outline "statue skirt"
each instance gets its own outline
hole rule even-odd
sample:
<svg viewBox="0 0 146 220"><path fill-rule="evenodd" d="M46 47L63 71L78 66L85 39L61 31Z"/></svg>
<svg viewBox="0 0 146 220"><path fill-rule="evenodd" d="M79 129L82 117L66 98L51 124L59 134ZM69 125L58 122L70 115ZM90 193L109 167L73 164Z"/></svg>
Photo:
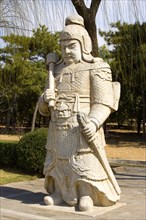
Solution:
<svg viewBox="0 0 146 220"><path fill-rule="evenodd" d="M47 145L46 146L47 152L46 159L44 165L45 183L45 187L48 193L53 193L56 187L61 193L63 198L65 202L71 201L75 198L79 201L80 194L79 190L82 185L87 188L86 192L87 191L94 201L94 205L107 205L111 202L115 203L119 199L119 195L116 192L111 182L109 181L108 176L101 164L99 160L94 154L82 136L78 124L63 125L62 128L55 123L51 121L49 128ZM105 154L103 148L103 156Z"/></svg>

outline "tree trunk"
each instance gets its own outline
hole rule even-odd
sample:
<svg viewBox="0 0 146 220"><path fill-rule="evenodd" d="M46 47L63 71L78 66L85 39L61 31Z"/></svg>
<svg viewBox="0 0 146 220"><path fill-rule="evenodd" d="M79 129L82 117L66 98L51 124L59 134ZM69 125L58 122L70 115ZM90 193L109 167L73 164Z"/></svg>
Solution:
<svg viewBox="0 0 146 220"><path fill-rule="evenodd" d="M92 42L92 50L91 54L95 57L99 56L98 55L98 48L97 33L95 19L91 19L89 15L88 18L87 16L85 20L84 18L85 27L88 32Z"/></svg>
<svg viewBox="0 0 146 220"><path fill-rule="evenodd" d="M137 123L137 133L140 134L141 128L141 120L138 120Z"/></svg>
<svg viewBox="0 0 146 220"><path fill-rule="evenodd" d="M9 108L7 112L6 123L6 133L9 133L10 126L12 115L12 108L10 108L10 110Z"/></svg>
<svg viewBox="0 0 146 220"><path fill-rule="evenodd" d="M142 122L143 128L143 136L145 136L146 132L145 126L146 120L146 91L142 91L142 105L143 109L142 116L143 124Z"/></svg>
<svg viewBox="0 0 146 220"><path fill-rule="evenodd" d="M96 24L95 20L96 16L101 0L92 0L91 3L90 8L87 8L84 2L84 0L71 0L78 14L83 17L86 30L88 31L90 38L91 36L92 46L92 54L94 57L98 56L98 49L97 32Z"/></svg>
<svg viewBox="0 0 146 220"><path fill-rule="evenodd" d="M38 101L37 101L35 109L33 116L32 124L31 131L34 131L35 127L36 118L38 109Z"/></svg>

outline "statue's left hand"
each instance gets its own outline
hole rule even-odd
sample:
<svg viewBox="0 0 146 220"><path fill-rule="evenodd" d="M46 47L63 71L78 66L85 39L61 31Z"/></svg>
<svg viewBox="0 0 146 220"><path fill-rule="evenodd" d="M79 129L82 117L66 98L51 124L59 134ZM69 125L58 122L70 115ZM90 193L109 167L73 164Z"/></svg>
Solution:
<svg viewBox="0 0 146 220"><path fill-rule="evenodd" d="M86 125L82 130L83 134L87 137L86 138L91 140L94 135L95 135L96 131L96 126L91 120L90 122L86 124Z"/></svg>
<svg viewBox="0 0 146 220"><path fill-rule="evenodd" d="M94 122L92 122L88 115L84 113L80 112L78 112L77 117L77 119L81 129L81 131L84 135L87 140L88 142L89 140L89 142L93 140L95 136L94 136L96 132L97 127L96 126Z"/></svg>

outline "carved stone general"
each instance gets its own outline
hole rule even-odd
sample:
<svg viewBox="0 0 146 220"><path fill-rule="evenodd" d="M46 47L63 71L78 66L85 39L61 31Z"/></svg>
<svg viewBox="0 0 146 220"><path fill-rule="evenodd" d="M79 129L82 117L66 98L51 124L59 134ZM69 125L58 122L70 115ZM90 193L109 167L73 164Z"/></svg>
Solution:
<svg viewBox="0 0 146 220"><path fill-rule="evenodd" d="M93 206L112 206L120 199L120 189L116 180L110 167L104 150L105 144L104 132L102 126L106 119L109 117L110 113L117 110L120 94L120 84L116 82L112 82L112 77L111 70L108 64L104 62L101 58L94 58L91 54L92 47L90 38L85 28L83 18L78 16L70 16L66 18L65 26L60 36L60 41L63 59L58 62L54 54L49 54L47 61L47 65L49 70L48 81L45 89L39 101L39 110L42 115L50 117L49 129L46 147L47 153L44 165L45 183L45 188L48 194L44 199L46 205L56 205L65 202L71 206L78 206L80 211L86 211L91 210Z"/></svg>

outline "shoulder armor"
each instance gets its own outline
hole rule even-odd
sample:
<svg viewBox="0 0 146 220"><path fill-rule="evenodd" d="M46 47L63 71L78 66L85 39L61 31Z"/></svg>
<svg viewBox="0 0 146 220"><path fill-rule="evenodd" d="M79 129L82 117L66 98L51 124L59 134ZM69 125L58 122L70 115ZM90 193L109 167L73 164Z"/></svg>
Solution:
<svg viewBox="0 0 146 220"><path fill-rule="evenodd" d="M96 103L105 105L111 108L112 108L113 104L113 95L112 80L112 76L110 66L101 59L99 58L95 58L96 63L95 61L94 67L91 71L91 76L90 74L91 80L91 95L92 93L91 99L91 103Z"/></svg>
<svg viewBox="0 0 146 220"><path fill-rule="evenodd" d="M102 60L104 59L99 58L95 58L95 61L93 65L92 63L91 74L91 78L94 78L96 76L102 78L104 80L112 81L112 77L111 70L109 64L107 64L107 63Z"/></svg>
<svg viewBox="0 0 146 220"><path fill-rule="evenodd" d="M94 65L95 65L99 68L104 69L105 68L110 69L110 67L108 63L104 62L104 60L102 58L96 57L94 59Z"/></svg>

